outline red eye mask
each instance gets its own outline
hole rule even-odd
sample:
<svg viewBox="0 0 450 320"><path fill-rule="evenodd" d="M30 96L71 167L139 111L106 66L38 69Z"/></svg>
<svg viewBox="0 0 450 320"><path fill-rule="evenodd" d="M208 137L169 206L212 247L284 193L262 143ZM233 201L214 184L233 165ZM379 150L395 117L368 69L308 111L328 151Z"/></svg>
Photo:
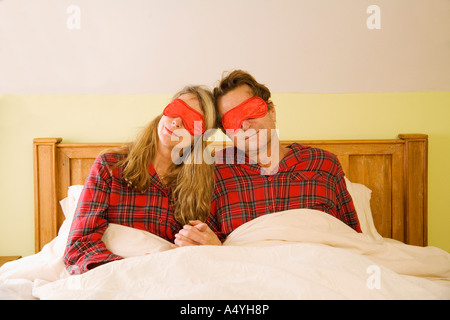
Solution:
<svg viewBox="0 0 450 320"><path fill-rule="evenodd" d="M180 117L185 127L189 132L193 136L202 134L205 130L204 120L203 115L186 104L183 100L179 99L175 99L168 105L166 107L163 112L164 115L170 117ZM201 132L194 132L194 123L197 121L201 122Z"/></svg>
<svg viewBox="0 0 450 320"><path fill-rule="evenodd" d="M243 121L247 119L254 118L259 118L264 116L268 113L268 108L266 102L260 97L256 96L252 97L225 113L222 118L222 124L224 129L227 130L227 129L238 130L241 126Z"/></svg>

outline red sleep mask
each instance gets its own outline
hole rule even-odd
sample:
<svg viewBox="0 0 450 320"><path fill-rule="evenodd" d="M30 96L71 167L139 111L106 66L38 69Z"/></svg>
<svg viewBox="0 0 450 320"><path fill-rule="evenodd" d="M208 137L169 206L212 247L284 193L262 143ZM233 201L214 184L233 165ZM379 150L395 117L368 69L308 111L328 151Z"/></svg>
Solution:
<svg viewBox="0 0 450 320"><path fill-rule="evenodd" d="M254 118L259 118L264 116L268 113L268 108L266 103L261 97L254 96L243 102L237 106L233 108L224 114L222 118L222 124L224 129L227 130L227 129L238 130L241 126L243 121L247 119Z"/></svg>
<svg viewBox="0 0 450 320"><path fill-rule="evenodd" d="M164 115L170 117L179 117L181 118L185 128L187 129L192 136L198 135L202 134L205 130L204 119L202 114L192 108L181 99L175 99L168 105L166 107L163 112ZM201 122L201 132L194 132L194 123L197 121Z"/></svg>

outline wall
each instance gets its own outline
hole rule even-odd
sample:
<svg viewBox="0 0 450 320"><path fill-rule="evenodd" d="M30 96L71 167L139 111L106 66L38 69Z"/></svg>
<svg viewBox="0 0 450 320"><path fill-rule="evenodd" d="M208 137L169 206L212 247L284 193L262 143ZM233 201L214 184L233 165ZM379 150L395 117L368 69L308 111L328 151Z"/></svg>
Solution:
<svg viewBox="0 0 450 320"><path fill-rule="evenodd" d="M450 170L448 163L450 147L450 0L340 0L232 0L228 1L214 0L0 0L0 151L0 255L32 255L34 246L32 139L38 137L63 137L65 142L120 142L132 139L139 128L161 111L172 94L186 84L214 85L223 71L238 68L246 69L272 90L282 139L359 139L396 138L398 133L427 133L429 137L429 243L450 251L450 215L446 200L449 191Z"/></svg>
<svg viewBox="0 0 450 320"><path fill-rule="evenodd" d="M212 86L222 71L238 67L248 70L275 92L312 92L319 93L448 91L450 87L450 0L240 0L44 0L0 0L0 42L2 46L0 64L0 93L57 94L61 93L78 94L170 94L187 83L202 83ZM378 11L371 11L372 5L377 5Z"/></svg>

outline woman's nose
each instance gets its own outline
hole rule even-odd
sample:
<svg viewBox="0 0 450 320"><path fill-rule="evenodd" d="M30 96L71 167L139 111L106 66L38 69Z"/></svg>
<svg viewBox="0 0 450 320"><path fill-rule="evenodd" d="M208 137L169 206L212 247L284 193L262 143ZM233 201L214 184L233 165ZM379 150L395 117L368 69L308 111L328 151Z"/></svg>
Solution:
<svg viewBox="0 0 450 320"><path fill-rule="evenodd" d="M183 123L182 122L181 118L179 117L175 118L174 117L171 123L173 127L177 128L181 128Z"/></svg>

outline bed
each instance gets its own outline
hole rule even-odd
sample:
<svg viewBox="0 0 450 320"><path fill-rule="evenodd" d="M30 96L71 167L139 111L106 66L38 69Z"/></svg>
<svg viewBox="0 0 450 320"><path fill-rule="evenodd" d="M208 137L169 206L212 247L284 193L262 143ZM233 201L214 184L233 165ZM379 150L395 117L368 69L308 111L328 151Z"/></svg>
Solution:
<svg viewBox="0 0 450 320"><path fill-rule="evenodd" d="M280 212L258 218L237 228L227 239L222 247L206 246L172 249L171 244L155 235L111 223L102 238L109 249L125 258L99 267L82 275L68 276L62 264L62 255L79 193L93 161L102 150L121 145L117 143L63 143L61 138L34 138L35 255L5 264L0 270L0 296L32 299L323 299L450 299L450 254L437 248L427 246L427 162L428 136L423 134L400 134L398 139L368 140L284 141L283 144L299 143L328 150L337 155L345 172L348 189L354 201L363 232L359 234L330 215L315 210L303 209ZM211 142L210 148L224 148L223 142Z"/></svg>

